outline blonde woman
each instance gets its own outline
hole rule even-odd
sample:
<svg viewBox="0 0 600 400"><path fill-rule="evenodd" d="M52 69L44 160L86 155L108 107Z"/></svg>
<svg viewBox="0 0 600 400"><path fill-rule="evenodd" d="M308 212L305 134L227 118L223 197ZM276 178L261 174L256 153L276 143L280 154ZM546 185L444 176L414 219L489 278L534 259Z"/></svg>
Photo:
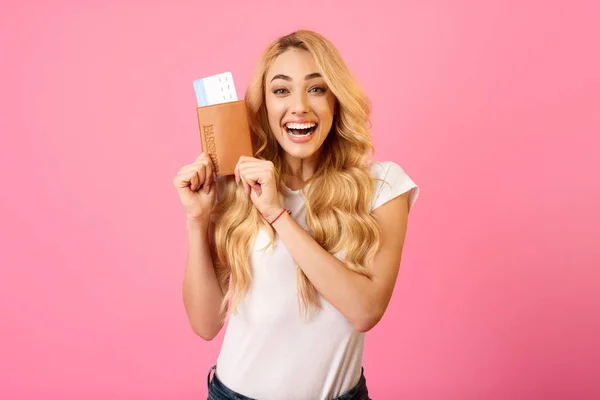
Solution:
<svg viewBox="0 0 600 400"><path fill-rule="evenodd" d="M217 364L208 371L209 400L244 399L325 399L360 400L369 398L362 363L364 335L380 321L389 303L398 273L409 212L420 190L399 165L392 162L369 162L372 146L368 129L370 104L336 49L326 38L312 31L298 31L278 39L267 48L245 96L255 143L255 157L241 157L234 176L215 179L210 158L205 153L179 171L174 181L186 214L189 248L183 288L184 304L192 329L205 340L213 340L227 320L227 328Z"/></svg>

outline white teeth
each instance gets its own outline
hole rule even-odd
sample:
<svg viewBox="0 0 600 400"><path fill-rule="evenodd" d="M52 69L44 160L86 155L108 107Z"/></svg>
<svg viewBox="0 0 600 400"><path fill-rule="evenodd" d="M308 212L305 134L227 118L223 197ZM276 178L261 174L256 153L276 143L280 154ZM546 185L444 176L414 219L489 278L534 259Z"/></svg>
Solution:
<svg viewBox="0 0 600 400"><path fill-rule="evenodd" d="M292 132L288 130L288 134L292 136L299 137L308 136L313 133L312 132L311 130L310 132L303 134L298 134L292 133Z"/></svg>
<svg viewBox="0 0 600 400"><path fill-rule="evenodd" d="M303 124L295 123L289 123L285 125L287 126L286 127L290 129L308 129L313 127L317 125L314 123L301 123Z"/></svg>

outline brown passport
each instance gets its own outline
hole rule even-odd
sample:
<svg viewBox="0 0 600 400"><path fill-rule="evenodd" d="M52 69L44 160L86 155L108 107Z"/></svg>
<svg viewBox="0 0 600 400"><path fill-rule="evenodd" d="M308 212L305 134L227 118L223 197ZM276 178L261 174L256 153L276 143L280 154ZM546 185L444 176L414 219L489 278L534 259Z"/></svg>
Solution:
<svg viewBox="0 0 600 400"><path fill-rule="evenodd" d="M197 107L197 112L202 150L209 155L214 165L217 176L232 175L240 156L253 156L251 136L246 107L245 100L239 100L219 104Z"/></svg>

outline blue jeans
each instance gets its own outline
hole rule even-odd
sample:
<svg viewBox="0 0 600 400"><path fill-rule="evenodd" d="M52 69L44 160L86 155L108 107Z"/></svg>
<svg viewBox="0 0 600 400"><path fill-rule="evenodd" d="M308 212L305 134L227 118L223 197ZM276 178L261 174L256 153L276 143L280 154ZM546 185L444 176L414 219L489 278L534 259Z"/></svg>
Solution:
<svg viewBox="0 0 600 400"><path fill-rule="evenodd" d="M207 379L208 391L208 396L207 400L256 400L235 392L224 385L218 378L215 373L211 381L211 372L217 368L214 365L209 371ZM356 386L346 393L332 400L371 400L368 396L368 391L364 374L364 368L361 374L361 378Z"/></svg>

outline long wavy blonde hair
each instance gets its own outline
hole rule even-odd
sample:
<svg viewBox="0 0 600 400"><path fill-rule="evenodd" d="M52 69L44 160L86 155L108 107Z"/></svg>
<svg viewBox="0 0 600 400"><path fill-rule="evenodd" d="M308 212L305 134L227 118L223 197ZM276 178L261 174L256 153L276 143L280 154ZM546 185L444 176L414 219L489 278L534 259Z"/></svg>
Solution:
<svg viewBox="0 0 600 400"><path fill-rule="evenodd" d="M336 108L332 128L323 145L316 171L303 189L306 199L306 224L311 235L319 245L332 254L344 252L346 266L351 270L370 277L365 264L376 252L380 243L380 229L370 212L373 189L368 160L373 147L370 137L370 102L351 74L340 54L331 42L321 35L311 31L301 30L279 38L269 45L263 54L245 95L249 120L252 132L255 157L272 161L277 172L276 181L281 193L288 170L283 151L270 130L265 102L266 73L274 60L290 48L304 49L312 55L325 82L336 98ZM222 306L223 314L231 300L230 312L235 312L252 279L252 271L249 256L259 229L266 229L273 245L275 236L274 230L260 214L248 196L244 195L242 185L237 185L232 175L219 182L219 199L213 211L216 220L213 245L215 269L221 286L226 293ZM296 277L300 311L306 315L321 308L320 299L315 288L299 267Z"/></svg>

